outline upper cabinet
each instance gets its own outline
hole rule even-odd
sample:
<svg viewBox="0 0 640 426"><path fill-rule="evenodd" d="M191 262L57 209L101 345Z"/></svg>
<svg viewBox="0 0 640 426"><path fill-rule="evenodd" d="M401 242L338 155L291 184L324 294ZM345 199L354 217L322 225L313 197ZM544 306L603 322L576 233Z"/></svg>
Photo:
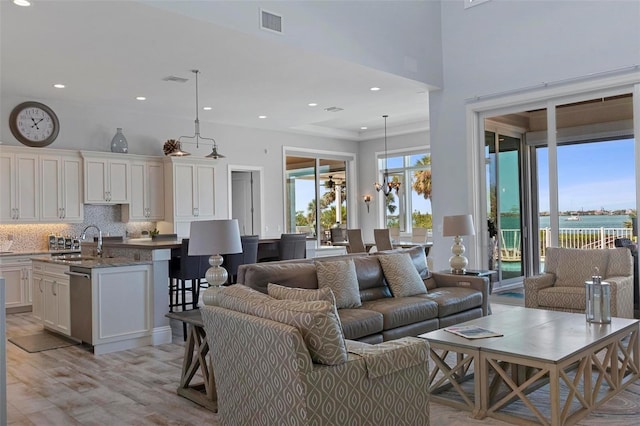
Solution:
<svg viewBox="0 0 640 426"><path fill-rule="evenodd" d="M130 203L122 206L122 222L137 221L156 221L164 219L165 202L164 189L164 165L161 159L156 160L132 160L130 163L130 171L131 177L130 186L131 192Z"/></svg>
<svg viewBox="0 0 640 426"><path fill-rule="evenodd" d="M20 149L9 149L3 147L0 153L0 223L12 223L35 222L39 220L39 204L38 155L29 153Z"/></svg>
<svg viewBox="0 0 640 426"><path fill-rule="evenodd" d="M41 155L39 160L40 168L40 185L41 189L40 205L40 220L50 222L82 222L84 217L83 203L82 198L83 178L82 157L77 153L66 153L62 155Z"/></svg>
<svg viewBox="0 0 640 426"><path fill-rule="evenodd" d="M130 175L130 167L129 160L122 154L98 153L82 151L82 155L84 159L84 202L88 204L122 204L129 203L130 199L130 191L129 187Z"/></svg>
<svg viewBox="0 0 640 426"><path fill-rule="evenodd" d="M191 221L198 220L210 220L215 218L215 167L211 159L165 157L165 222L159 223L157 228L164 233L176 233L180 236L188 236Z"/></svg>

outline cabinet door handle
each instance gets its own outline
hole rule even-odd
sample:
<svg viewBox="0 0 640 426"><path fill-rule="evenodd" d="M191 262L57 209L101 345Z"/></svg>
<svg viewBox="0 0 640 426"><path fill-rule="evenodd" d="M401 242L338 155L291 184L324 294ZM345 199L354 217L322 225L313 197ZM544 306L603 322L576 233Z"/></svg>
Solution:
<svg viewBox="0 0 640 426"><path fill-rule="evenodd" d="M57 285L57 281L54 280L52 284L52 294L55 296L57 296L57 294L55 290L55 289Z"/></svg>
<svg viewBox="0 0 640 426"><path fill-rule="evenodd" d="M43 292L42 283L43 279L41 277L39 280L39 290L42 294Z"/></svg>

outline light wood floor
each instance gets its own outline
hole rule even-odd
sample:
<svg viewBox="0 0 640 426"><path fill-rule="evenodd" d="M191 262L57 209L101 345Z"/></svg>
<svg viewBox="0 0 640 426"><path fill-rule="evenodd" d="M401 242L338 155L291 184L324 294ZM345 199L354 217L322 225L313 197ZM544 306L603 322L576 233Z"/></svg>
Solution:
<svg viewBox="0 0 640 426"><path fill-rule="evenodd" d="M175 394L179 381L184 348L181 323L176 323L172 325L174 343L153 347L149 347L103 355L95 356L82 346L75 346L31 354L7 341L7 371L8 425L200 425L217 423L215 414ZM7 338L35 333L43 327L33 321L30 313L7 315Z"/></svg>

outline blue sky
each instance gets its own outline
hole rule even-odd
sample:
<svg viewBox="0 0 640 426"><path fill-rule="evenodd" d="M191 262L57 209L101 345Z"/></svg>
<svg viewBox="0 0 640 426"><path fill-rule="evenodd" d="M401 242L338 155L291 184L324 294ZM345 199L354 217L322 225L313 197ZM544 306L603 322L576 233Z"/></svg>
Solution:
<svg viewBox="0 0 640 426"><path fill-rule="evenodd" d="M607 210L634 208L635 204L635 187L634 140L630 139L560 146L558 150L558 159L559 211L566 211L593 210L603 208ZM538 149L539 169L540 211L549 211L548 174L548 149Z"/></svg>

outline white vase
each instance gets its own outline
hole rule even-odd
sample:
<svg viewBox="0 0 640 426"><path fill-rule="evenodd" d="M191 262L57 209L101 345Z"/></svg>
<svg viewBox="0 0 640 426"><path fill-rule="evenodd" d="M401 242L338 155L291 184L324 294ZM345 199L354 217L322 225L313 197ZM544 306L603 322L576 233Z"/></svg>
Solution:
<svg viewBox="0 0 640 426"><path fill-rule="evenodd" d="M118 153L128 153L128 143L125 137L122 132L122 128L117 128L117 132L112 139L111 144L111 152Z"/></svg>

